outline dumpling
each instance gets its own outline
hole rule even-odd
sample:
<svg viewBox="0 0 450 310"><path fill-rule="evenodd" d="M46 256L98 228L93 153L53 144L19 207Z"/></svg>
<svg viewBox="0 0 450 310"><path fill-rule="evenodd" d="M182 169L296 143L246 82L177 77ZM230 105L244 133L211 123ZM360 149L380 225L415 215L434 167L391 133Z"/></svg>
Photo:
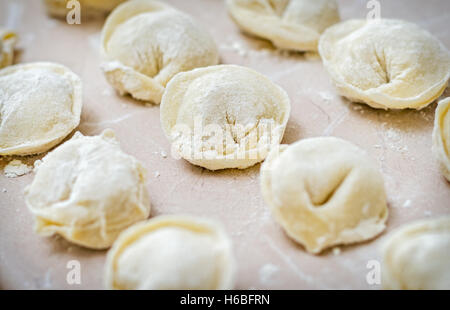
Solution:
<svg viewBox="0 0 450 310"><path fill-rule="evenodd" d="M336 0L232 0L228 0L227 5L229 14L235 22L243 31L271 41L277 47L283 49L299 51L316 51L320 35L326 29L332 25L340 21L338 6Z"/></svg>
<svg viewBox="0 0 450 310"><path fill-rule="evenodd" d="M11 66L0 70L0 155L25 155L41 153L47 151L58 144L79 125L82 106L82 84L80 78L66 67L55 63L38 62Z"/></svg>
<svg viewBox="0 0 450 310"><path fill-rule="evenodd" d="M108 253L105 272L105 286L109 289L166 289L187 290L202 289L206 290L219 289L233 289L234 268L231 241L219 224L213 221L189 216L167 215L157 217L145 222L134 225L122 233Z"/></svg>
<svg viewBox="0 0 450 310"><path fill-rule="evenodd" d="M432 150L435 157L438 161L440 165L443 174L448 181L450 181L450 97L440 101L436 110L435 114L435 118L433 134L432 138L433 142Z"/></svg>
<svg viewBox="0 0 450 310"><path fill-rule="evenodd" d="M264 160L270 148L279 144L283 136L290 112L290 100L285 91L273 83L266 77L255 71L244 67L233 65L219 65L194 70L176 75L169 83L163 97L160 112L160 118L163 130L168 138L172 143L172 154L180 156L194 164L212 170L231 168L244 169Z"/></svg>
<svg viewBox="0 0 450 310"><path fill-rule="evenodd" d="M45 156L38 168L32 183L25 190L25 200L28 207L35 218L35 231L44 236L55 234L59 234L69 241L82 246L95 249L102 249L110 247L120 232L129 226L137 222L148 218L150 211L150 204L146 186L146 170L135 158L123 152L112 130L105 130L100 136L84 136L78 132L69 140Z"/></svg>
<svg viewBox="0 0 450 310"><path fill-rule="evenodd" d="M102 29L102 56L104 61L102 68L110 84L121 94L131 94L134 98L159 104L166 85L175 74L196 68L217 64L219 59L218 50L213 39L205 29L199 25L189 16L165 4L156 1L146 0L134 0L122 4L111 13Z"/></svg>
<svg viewBox="0 0 450 310"><path fill-rule="evenodd" d="M289 236L304 246L308 252L316 254L327 248L335 245L359 242L373 238L385 229L385 224L388 214L384 184L382 175L364 151L352 144L342 139L331 137L321 137L302 140L288 146L284 145L279 150L273 150L261 167L261 191L275 218L282 226Z"/></svg>
<svg viewBox="0 0 450 310"><path fill-rule="evenodd" d="M0 27L0 69L10 65L13 64L14 54L14 48L17 41L17 36L14 32Z"/></svg>
<svg viewBox="0 0 450 310"><path fill-rule="evenodd" d="M438 219L433 219L421 220L401 227L390 235L383 246L382 279L382 285L384 289L436 290L450 290L450 216L445 216Z"/></svg>
<svg viewBox="0 0 450 310"><path fill-rule="evenodd" d="M383 19L373 20L349 20L331 27L325 31L320 40L319 51L325 66L341 95L346 97L353 101L365 103L374 108L391 109L403 109L407 108L420 109L437 99L445 90L450 74L450 54L443 44L426 31L411 23L399 20Z"/></svg>
<svg viewBox="0 0 450 310"><path fill-rule="evenodd" d="M127 0L77 0L80 5L82 19L84 16L88 17L92 17L104 15L112 10L121 3ZM44 0L48 14L55 17L66 17L72 8L72 6L67 7L70 0Z"/></svg>

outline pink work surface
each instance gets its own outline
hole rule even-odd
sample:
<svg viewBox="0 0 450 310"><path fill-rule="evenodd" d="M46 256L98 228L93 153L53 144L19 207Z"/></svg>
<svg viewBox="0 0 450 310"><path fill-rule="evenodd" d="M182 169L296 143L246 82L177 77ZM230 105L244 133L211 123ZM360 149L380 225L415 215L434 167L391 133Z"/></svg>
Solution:
<svg viewBox="0 0 450 310"><path fill-rule="evenodd" d="M259 184L260 165L244 170L209 171L170 157L170 146L161 128L158 105L146 105L127 97L120 97L106 81L100 69L99 46L103 20L87 21L79 25L69 25L65 21L47 17L41 0L0 0L0 25L14 28L20 36L19 51L16 62L51 61L66 65L82 78L84 89L84 105L79 130L86 135L94 135L109 127L115 130L123 150L143 162L149 174L147 186L152 202L151 216L185 213L216 219L222 222L233 241L237 268L235 289L379 289L380 285L367 283L368 261L380 259L379 247L392 230L414 220L450 214L450 185L441 174L431 152L431 138L436 102L421 111L382 111L349 102L338 95L318 56L314 54L293 54L279 53L266 42L242 34L227 15L223 0L173 0L167 2L192 15L209 30L219 47L222 63L243 65L263 73L286 90L291 99L292 111L283 143L292 143L300 139L318 136L336 136L349 140L367 151L384 174L390 213L386 232L372 241L328 251L318 256L311 255L289 238L274 220L261 196ZM0 174L0 289L101 289L106 251L89 250L74 245L59 237L40 237L33 232L33 219L24 202L23 188L33 180L33 172L13 179ZM381 2L381 17L397 18L415 22L435 35L449 48L450 0L386 0ZM342 19L364 18L369 11L364 0L338 0ZM66 280L67 262L77 259L81 264L81 284L69 285ZM28 164L43 156L19 158ZM0 169L13 158L0 158ZM449 88L444 95L450 95Z"/></svg>

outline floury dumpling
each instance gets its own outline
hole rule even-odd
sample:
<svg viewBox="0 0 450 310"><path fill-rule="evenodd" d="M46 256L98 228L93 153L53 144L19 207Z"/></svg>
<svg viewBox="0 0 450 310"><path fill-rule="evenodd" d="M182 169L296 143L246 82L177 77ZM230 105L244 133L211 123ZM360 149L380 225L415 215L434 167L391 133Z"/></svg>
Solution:
<svg viewBox="0 0 450 310"><path fill-rule="evenodd" d="M290 99L285 91L265 76L249 68L233 65L219 65L196 69L176 75L169 83L163 97L160 112L160 118L163 130L172 144L172 150L193 164L212 170L231 168L244 169L264 160L271 148L278 147L283 136L290 113Z"/></svg>
<svg viewBox="0 0 450 310"><path fill-rule="evenodd" d="M336 0L228 0L227 3L228 12L237 25L245 32L269 40L277 47L282 49L298 51L317 51L317 47L320 36L327 28L340 21L338 6Z"/></svg>
<svg viewBox="0 0 450 310"><path fill-rule="evenodd" d="M378 235L385 229L388 212L383 176L374 163L363 150L349 142L336 137L319 137L301 140L288 146L283 144L279 150L273 150L261 167L261 192L274 217L290 237L304 246L309 253L317 254L332 246L366 241Z"/></svg>
<svg viewBox="0 0 450 310"><path fill-rule="evenodd" d="M47 151L58 144L74 130L79 125L82 106L82 83L80 78L68 68L59 64L44 62L35 62L5 67L0 73L0 155L27 155L41 153Z"/></svg>
<svg viewBox="0 0 450 310"><path fill-rule="evenodd" d="M433 144L432 147L433 153L435 157L438 161L442 172L446 179L450 182L450 98L446 98L439 102L435 113L435 118L433 134L432 139Z"/></svg>
<svg viewBox="0 0 450 310"><path fill-rule="evenodd" d="M16 33L10 30L3 28L0 27L0 69L13 64L14 56L14 48L17 42L17 37Z"/></svg>
<svg viewBox="0 0 450 310"><path fill-rule="evenodd" d="M437 99L444 91L450 76L450 53L442 43L428 32L416 25L405 21L389 19L377 19L373 20L349 20L333 26L326 30L319 40L319 51L324 65L341 95L353 101L365 103L373 108L392 109L421 109Z"/></svg>
<svg viewBox="0 0 450 310"><path fill-rule="evenodd" d="M155 289L190 290L202 289L206 290L221 289L232 289L234 282L234 262L231 241L220 224L214 221L185 215L164 215L134 225L122 233L108 253L106 264L104 281L107 289L140 289L151 290Z"/></svg>

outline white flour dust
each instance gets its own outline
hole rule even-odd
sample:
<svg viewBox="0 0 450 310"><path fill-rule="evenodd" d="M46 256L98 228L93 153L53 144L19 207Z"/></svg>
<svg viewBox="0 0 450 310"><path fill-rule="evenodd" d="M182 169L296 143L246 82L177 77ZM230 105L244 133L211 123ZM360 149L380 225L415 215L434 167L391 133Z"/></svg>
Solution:
<svg viewBox="0 0 450 310"><path fill-rule="evenodd" d="M11 178L12 178L20 176L27 174L33 170L33 167L27 165L23 163L19 160L11 160L4 168L4 173L6 177Z"/></svg>

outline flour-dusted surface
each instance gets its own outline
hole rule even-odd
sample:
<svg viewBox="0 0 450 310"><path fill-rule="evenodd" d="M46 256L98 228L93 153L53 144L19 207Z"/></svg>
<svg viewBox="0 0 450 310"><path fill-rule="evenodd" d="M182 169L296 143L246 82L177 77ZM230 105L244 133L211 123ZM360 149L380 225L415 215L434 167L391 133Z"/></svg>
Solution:
<svg viewBox="0 0 450 310"><path fill-rule="evenodd" d="M33 167L25 164L21 161L17 159L13 159L15 160L11 160L3 169L4 173L4 175L9 178L12 178L24 175L32 171Z"/></svg>
<svg viewBox="0 0 450 310"><path fill-rule="evenodd" d="M373 241L353 246L343 246L319 256L310 255L288 238L274 221L260 194L259 183L259 165L242 171L234 170L211 172L170 157L170 146L159 124L159 106L148 105L117 95L105 79L99 67L99 35L103 21L86 22L80 25L68 25L63 21L46 18L41 1L1 0L0 5L0 24L16 28L20 36L17 62L52 61L66 65L83 79L84 103L81 123L78 129L84 134L99 134L105 127L114 129L124 151L140 159L149 171L148 189L152 202L152 215L182 213L205 216L221 221L232 238L238 267L236 288L277 289L359 288L379 290L380 285L369 285L366 280L368 261L381 259L378 249L386 234ZM386 112L351 103L339 97L317 55L309 53L304 55L274 51L268 43L242 35L227 15L222 0L166 0L171 4L192 15L210 31L220 50L221 62L248 66L266 75L286 90L291 99L292 110L283 143L291 143L303 138L325 135L342 137L367 150L384 174L390 210L387 233L403 224L417 219L433 217L450 213L450 184L443 178L431 153L431 135L436 103L421 111ZM0 172L0 288L81 289L101 289L105 251L92 251L75 246L58 237L44 238L34 234L32 216L24 204L23 188L32 181L33 173L14 178L7 178ZM449 23L450 2L446 0L386 0L381 2L382 17L393 17L415 22L433 34L450 49ZM339 0L342 19L364 18L368 11L364 0ZM67 263L77 259L81 265L81 285L69 285L66 281ZM30 166L42 155L17 159ZM0 160L0 170L14 158ZM450 96L449 88L444 95Z"/></svg>

